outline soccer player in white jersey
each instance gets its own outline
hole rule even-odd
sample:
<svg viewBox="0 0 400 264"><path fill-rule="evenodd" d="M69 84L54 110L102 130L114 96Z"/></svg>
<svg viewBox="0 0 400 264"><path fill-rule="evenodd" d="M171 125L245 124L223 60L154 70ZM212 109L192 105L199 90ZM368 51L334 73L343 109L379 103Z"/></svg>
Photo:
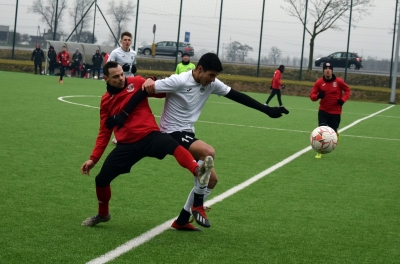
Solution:
<svg viewBox="0 0 400 264"><path fill-rule="evenodd" d="M137 54L132 48L131 50L132 38L132 34L129 32L123 32L121 35L120 41L121 47L119 47L113 50L110 55L107 61L114 61L118 63L123 69L125 77L126 76L134 76L137 70L136 65L136 60Z"/></svg>
<svg viewBox="0 0 400 264"><path fill-rule="evenodd" d="M273 118L278 118L290 112L285 107L269 107L240 92L236 91L216 78L223 69L220 61L217 55L213 53L206 53L200 59L195 69L178 75L174 74L164 79L156 81L149 79L142 85L146 90L136 94L131 99L120 114L108 118L107 125L109 128L117 125L122 127L127 116L141 100L149 94L156 93L166 93L166 97L160 123L160 127L161 131L169 134L174 138L193 155L193 157L201 162L207 155L212 156L215 160L215 151L213 147L195 137L195 131L194 124L198 119L204 106L206 101L212 93L221 96L262 112ZM195 217L196 222L203 227L211 227L203 207L193 207L194 195L193 188L178 218L173 222L172 227L178 230L193 231L197 231L196 227L189 223L191 212ZM204 201L210 194L212 190L216 185L218 180L215 170L212 169L207 189L203 197Z"/></svg>
<svg viewBox="0 0 400 264"><path fill-rule="evenodd" d="M109 56L107 62L110 61L114 61L118 63L122 68L126 77L130 76L134 76L137 70L136 65L136 60L137 54L132 48L131 50L132 38L132 34L129 32L123 32L120 37L120 41L121 47L119 47L113 50ZM117 142L115 135L112 140L112 141L115 145Z"/></svg>

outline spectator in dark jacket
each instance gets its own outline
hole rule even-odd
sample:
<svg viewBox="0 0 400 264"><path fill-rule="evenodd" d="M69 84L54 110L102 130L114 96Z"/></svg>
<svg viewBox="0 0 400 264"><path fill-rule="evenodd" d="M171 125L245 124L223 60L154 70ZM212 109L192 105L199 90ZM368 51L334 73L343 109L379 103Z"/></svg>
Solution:
<svg viewBox="0 0 400 264"><path fill-rule="evenodd" d="M98 76L96 77L100 77L100 70L103 62L103 58L99 51L100 50L96 50L96 53L93 55L92 60L92 65L93 63L92 69L93 73L93 77ZM99 74L95 75L96 71Z"/></svg>
<svg viewBox="0 0 400 264"><path fill-rule="evenodd" d="M57 56L56 51L55 51L53 46L50 46L49 50L48 51L47 58L49 65L48 69L49 73L49 75L54 75L54 71L56 63L56 58Z"/></svg>
<svg viewBox="0 0 400 264"><path fill-rule="evenodd" d="M33 52L31 58L32 61L34 61L35 73L36 75L37 73L37 67L39 67L39 74L42 74L42 63L44 60L44 53L42 49L41 51L40 44L36 44L36 48Z"/></svg>
<svg viewBox="0 0 400 264"><path fill-rule="evenodd" d="M82 54L80 53L78 48L77 48L75 53L73 54L72 59L73 63L72 66L74 69L75 78L76 76L77 78L80 74L80 68L82 60Z"/></svg>

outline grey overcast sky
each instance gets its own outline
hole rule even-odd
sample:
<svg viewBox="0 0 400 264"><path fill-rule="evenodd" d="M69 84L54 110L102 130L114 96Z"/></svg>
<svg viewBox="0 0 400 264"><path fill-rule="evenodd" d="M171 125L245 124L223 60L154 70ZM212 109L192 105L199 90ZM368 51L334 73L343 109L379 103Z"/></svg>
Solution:
<svg viewBox="0 0 400 264"><path fill-rule="evenodd" d="M350 51L357 53L365 58L370 56L379 59L390 59L392 46L392 34L395 12L396 0L375 0L369 15L356 24L356 28L351 28ZM223 7L219 56L226 45L233 40L250 46L255 50L248 55L256 60L258 53L263 0L224 0ZM276 46L281 50L284 57L301 57L303 27L299 20L288 15L281 7L287 4L280 0L266 0L261 56L267 56L272 46ZM184 41L184 32L190 32L190 41L196 52L205 50L216 52L221 0L183 0L182 17L180 35L180 40ZM157 24L155 38L156 42L164 40L176 40L178 32L178 24L180 0L141 0L139 7L137 46L141 46L144 43L150 44L153 40L152 25ZM321 55L327 55L333 52L346 50L347 42L348 26L342 22L338 22L342 27L342 31L329 30L319 35L316 39L314 57ZM39 15L28 12L28 7L32 4L33 0L19 0L17 27L17 32L37 35L38 27L42 33L47 26L41 21ZM13 30L14 25L16 1L0 0L0 25L10 26L10 30ZM95 34L100 44L110 41L110 33L100 13L97 10ZM71 32L73 27L69 12L65 12L60 27L68 36ZM97 0L98 5L109 23L112 23L111 16L107 14L109 0ZM134 34L136 10L126 28ZM306 32L304 56L308 58L309 50L309 36ZM68 0L68 7L71 8L75 0ZM93 24L91 20L88 30L92 31ZM130 0L136 6L138 0ZM128 4L128 0L118 0L123 2ZM94 8L90 12L93 18ZM314 21L309 20L308 26Z"/></svg>

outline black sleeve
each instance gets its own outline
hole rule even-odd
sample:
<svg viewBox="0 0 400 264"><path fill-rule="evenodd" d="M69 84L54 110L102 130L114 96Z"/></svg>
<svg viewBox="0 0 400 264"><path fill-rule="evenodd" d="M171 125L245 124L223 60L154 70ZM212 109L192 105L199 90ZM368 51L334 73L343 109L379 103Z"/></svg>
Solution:
<svg viewBox="0 0 400 264"><path fill-rule="evenodd" d="M137 69L135 65L131 65L131 73L134 74L137 72Z"/></svg>
<svg viewBox="0 0 400 264"><path fill-rule="evenodd" d="M252 98L240 92L236 91L233 89L230 90L230 91L225 97L236 102L246 106L260 111L264 113L265 113L265 105L264 105Z"/></svg>
<svg viewBox="0 0 400 264"><path fill-rule="evenodd" d="M133 110L142 100L148 96L148 92L147 94L146 90L141 90L140 88L140 91L136 92L130 99L126 105L124 106L123 111L125 114L129 115Z"/></svg>

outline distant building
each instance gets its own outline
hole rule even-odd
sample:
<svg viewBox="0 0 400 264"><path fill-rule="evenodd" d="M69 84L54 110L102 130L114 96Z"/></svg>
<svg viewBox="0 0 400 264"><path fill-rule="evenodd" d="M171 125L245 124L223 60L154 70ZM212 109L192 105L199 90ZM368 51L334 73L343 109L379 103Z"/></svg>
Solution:
<svg viewBox="0 0 400 264"><path fill-rule="evenodd" d="M1 26L0 24L0 43L7 43L8 41L9 26Z"/></svg>
<svg viewBox="0 0 400 264"><path fill-rule="evenodd" d="M52 30L49 29L48 32L43 34L44 39L47 40L55 40L53 39L54 35L54 32L53 34ZM60 41L61 35L57 33L56 34L55 39L56 41Z"/></svg>

